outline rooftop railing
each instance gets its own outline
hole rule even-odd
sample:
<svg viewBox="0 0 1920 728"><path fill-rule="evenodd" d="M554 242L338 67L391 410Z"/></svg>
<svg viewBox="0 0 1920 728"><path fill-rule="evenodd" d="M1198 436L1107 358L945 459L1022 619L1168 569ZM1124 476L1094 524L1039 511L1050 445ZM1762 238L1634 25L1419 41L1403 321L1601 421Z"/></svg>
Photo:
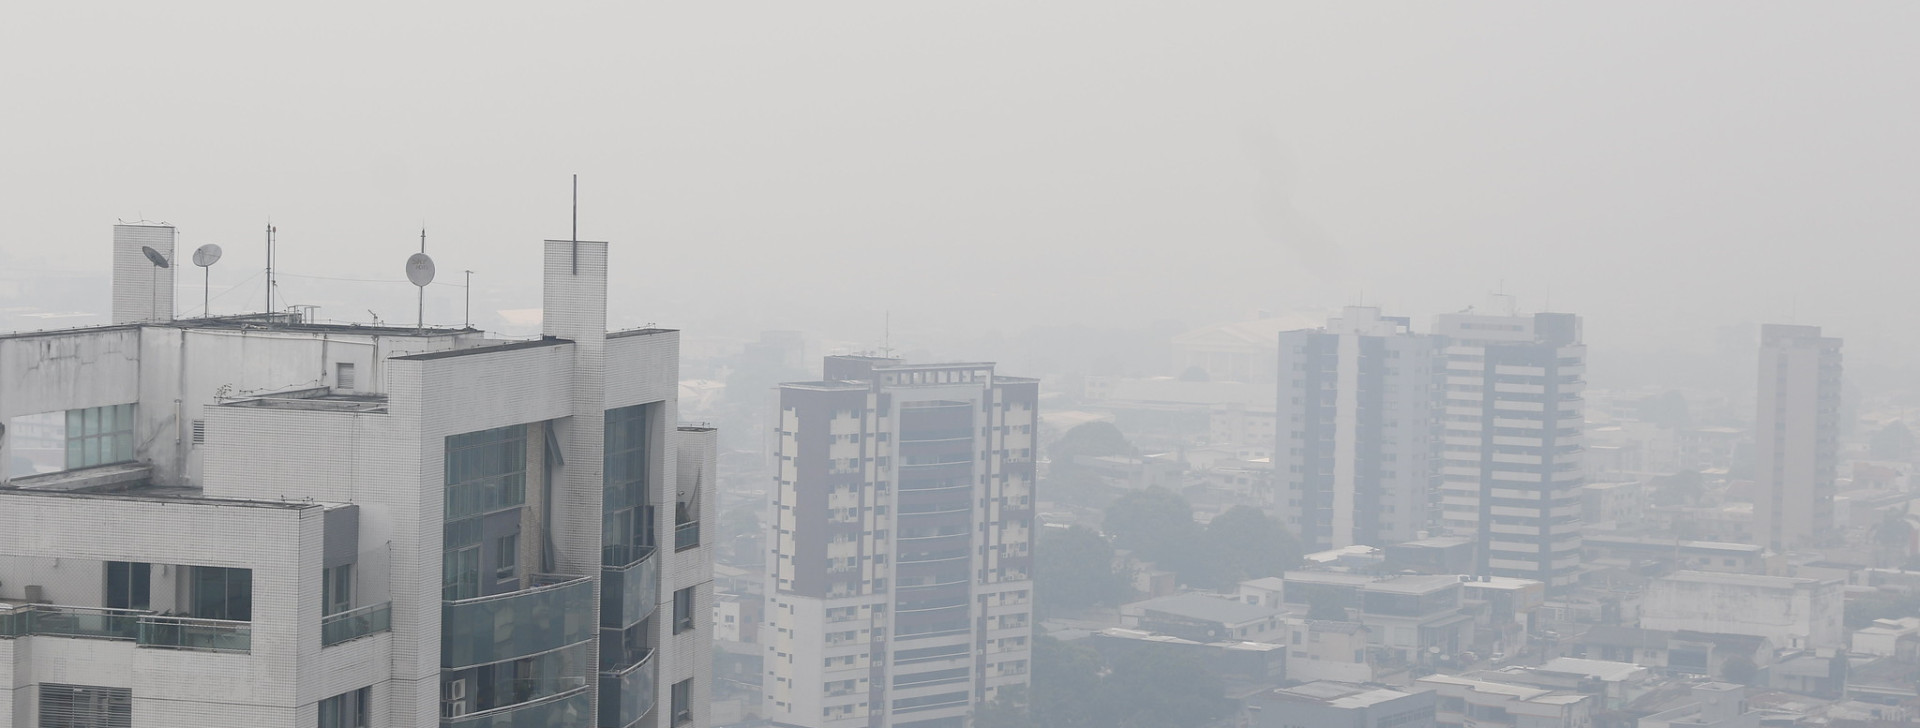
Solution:
<svg viewBox="0 0 1920 728"><path fill-rule="evenodd" d="M391 629L391 602L385 602L365 606L327 616L321 621L322 646L331 646Z"/></svg>
<svg viewBox="0 0 1920 728"><path fill-rule="evenodd" d="M219 620L155 614L149 610L141 610L55 605L29 605L0 614L0 637L10 638L40 636L132 641L139 647L245 653L251 651L251 622Z"/></svg>

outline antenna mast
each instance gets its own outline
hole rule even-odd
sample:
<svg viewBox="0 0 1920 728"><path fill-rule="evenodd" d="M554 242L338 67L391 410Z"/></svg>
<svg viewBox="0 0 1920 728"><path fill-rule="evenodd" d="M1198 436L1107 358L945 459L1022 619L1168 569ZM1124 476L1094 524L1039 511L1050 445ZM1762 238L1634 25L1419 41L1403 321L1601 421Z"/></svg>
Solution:
<svg viewBox="0 0 1920 728"><path fill-rule="evenodd" d="M417 318L416 333L421 333L424 329L424 286L417 286ZM426 247L426 229L423 224L420 235L420 254L424 255Z"/></svg>
<svg viewBox="0 0 1920 728"><path fill-rule="evenodd" d="M466 277L464 289L465 301L465 328L471 328L471 277L474 271L468 270L464 271Z"/></svg>
<svg viewBox="0 0 1920 728"><path fill-rule="evenodd" d="M265 311L268 315L268 324L272 322L271 315L273 311L273 295L274 283L273 268L274 248L276 229L270 222L266 228L266 307Z"/></svg>

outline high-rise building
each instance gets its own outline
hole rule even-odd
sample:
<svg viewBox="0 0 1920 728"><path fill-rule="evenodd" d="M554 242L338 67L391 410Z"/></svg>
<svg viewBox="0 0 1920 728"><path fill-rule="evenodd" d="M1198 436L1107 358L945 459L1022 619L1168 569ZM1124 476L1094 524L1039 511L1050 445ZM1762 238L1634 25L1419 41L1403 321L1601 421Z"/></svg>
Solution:
<svg viewBox="0 0 1920 728"><path fill-rule="evenodd" d="M1360 544L1380 546L1414 540L1430 525L1430 502L1436 470L1430 456L1435 446L1434 385L1439 350L1434 337L1413 333L1408 318L1381 316L1375 307L1348 307L1323 328L1280 333L1275 463L1283 486L1283 513L1305 546L1316 551Z"/></svg>
<svg viewBox="0 0 1920 728"><path fill-rule="evenodd" d="M1585 350L1578 316L1560 313L1495 316L1462 313L1437 316L1433 333L1445 337L1441 453L1442 520L1447 530L1476 539L1476 566L1480 574L1534 579L1557 591L1575 584L1579 572L1584 414L1583 399Z"/></svg>
<svg viewBox="0 0 1920 728"><path fill-rule="evenodd" d="M0 453L10 476L0 482L0 686L0 726L572 726L578 728L705 725L710 666L711 561L700 528L714 517L714 431L676 426L678 332L659 329L606 332L607 244L551 240L544 245L544 337L501 341L469 328L338 325L284 312L187 319L172 316L172 228L124 225L114 230L114 325L0 336ZM12 431L48 432L57 442L16 452Z"/></svg>
<svg viewBox="0 0 1920 728"><path fill-rule="evenodd" d="M1820 327L1770 324L1762 327L1758 379L1754 510L1756 543L1780 551L1815 545L1831 533L1838 458L1838 430L1842 366L1841 339L1821 336Z"/></svg>
<svg viewBox="0 0 1920 728"><path fill-rule="evenodd" d="M996 375L992 364L909 365L893 358L828 357L822 382L789 383L780 388L765 624L762 637L767 668L764 709L774 725L798 727L963 728L974 706L1025 692L1031 663L1034 474L1037 380Z"/></svg>

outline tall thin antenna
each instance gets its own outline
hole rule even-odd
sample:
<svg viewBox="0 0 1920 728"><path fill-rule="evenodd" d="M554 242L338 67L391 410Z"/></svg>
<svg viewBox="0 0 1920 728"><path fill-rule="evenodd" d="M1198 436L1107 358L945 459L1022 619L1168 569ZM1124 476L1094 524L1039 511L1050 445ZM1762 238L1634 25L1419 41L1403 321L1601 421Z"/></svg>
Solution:
<svg viewBox="0 0 1920 728"><path fill-rule="evenodd" d="M416 334L424 331L424 286L417 286L417 317ZM420 254L424 256L426 248L426 229L423 224L420 235Z"/></svg>
<svg viewBox="0 0 1920 728"><path fill-rule="evenodd" d="M272 323L274 282L273 265L276 230L270 221L266 228L266 307L265 311L268 315L268 324Z"/></svg>
<svg viewBox="0 0 1920 728"><path fill-rule="evenodd" d="M890 346L890 310L883 313L883 336L882 357L892 358L892 350Z"/></svg>
<svg viewBox="0 0 1920 728"><path fill-rule="evenodd" d="M465 270L465 284L464 288L465 296L465 328L471 328L471 278L474 272L470 270Z"/></svg>

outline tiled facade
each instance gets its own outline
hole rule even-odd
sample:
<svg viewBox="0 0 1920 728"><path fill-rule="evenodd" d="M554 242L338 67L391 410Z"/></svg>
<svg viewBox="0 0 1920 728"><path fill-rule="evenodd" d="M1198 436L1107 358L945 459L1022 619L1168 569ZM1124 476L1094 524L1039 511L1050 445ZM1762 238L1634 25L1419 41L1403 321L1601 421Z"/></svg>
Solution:
<svg viewBox="0 0 1920 728"><path fill-rule="evenodd" d="M0 636L0 726L42 726L44 710L99 710L141 726L310 726L360 720L371 726L706 726L712 625L705 619L675 624L675 593L692 595L686 607L704 617L711 603L711 552L697 534L714 516L714 432L675 426L679 334L663 329L605 333L606 244L551 240L545 245L546 336L526 342L490 340L475 330L315 325L286 314L172 321L168 273L123 264L130 247L172 236L169 228L116 229L116 319L144 323L0 337L0 419L66 415L69 449L89 467L19 475L0 482ZM130 459L90 444L120 436L130 430ZM131 699L56 700L63 691L109 696L124 689ZM121 318L141 297L165 306ZM8 440L0 435L0 463L11 463ZM449 455L450 443L480 443Z"/></svg>

